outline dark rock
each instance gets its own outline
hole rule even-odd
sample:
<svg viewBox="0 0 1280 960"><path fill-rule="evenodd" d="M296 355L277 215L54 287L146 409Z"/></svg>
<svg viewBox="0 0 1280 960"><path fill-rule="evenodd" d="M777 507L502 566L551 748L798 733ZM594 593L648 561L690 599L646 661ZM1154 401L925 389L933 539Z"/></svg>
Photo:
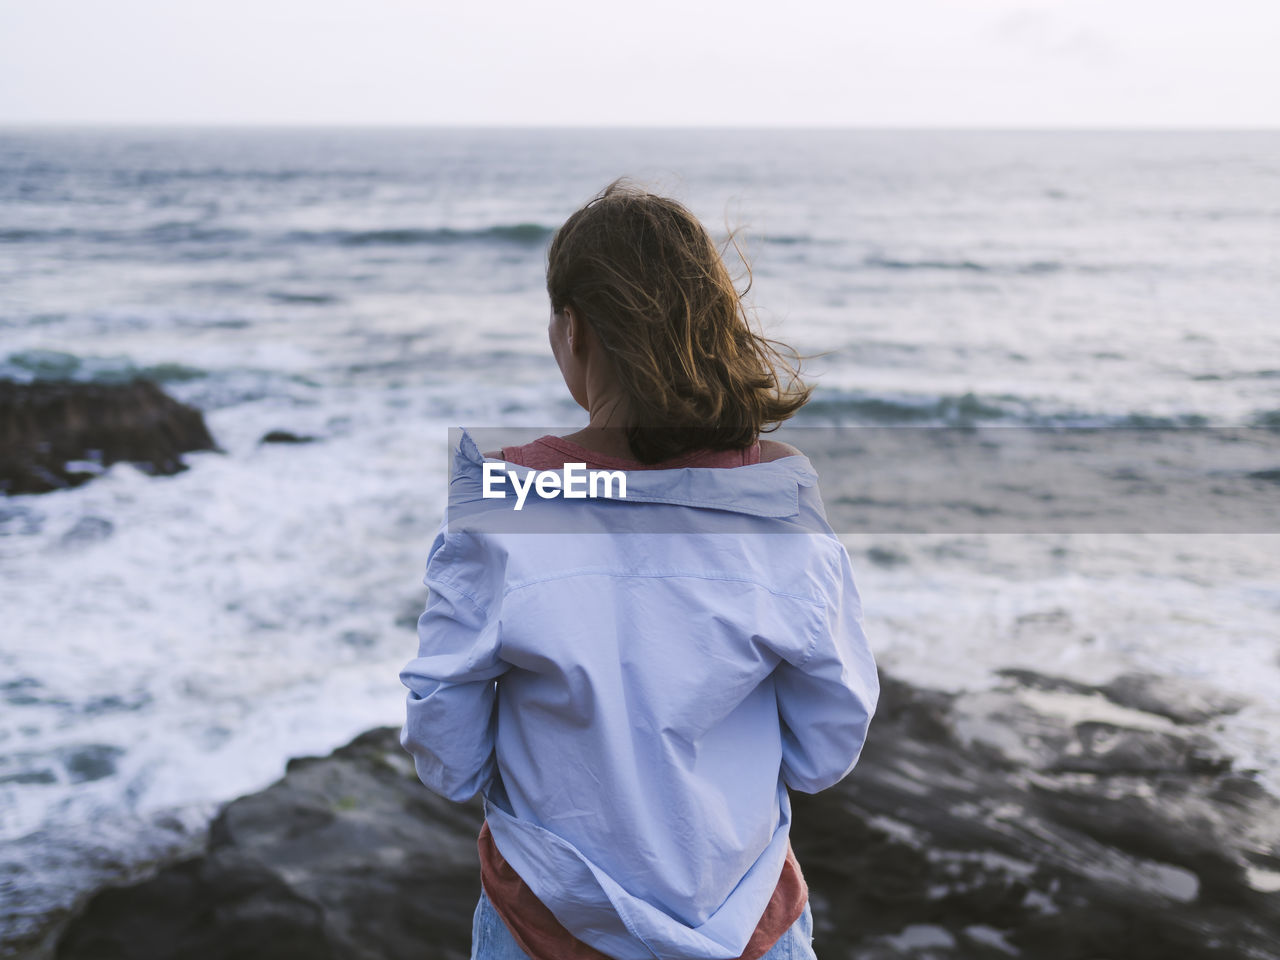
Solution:
<svg viewBox="0 0 1280 960"><path fill-rule="evenodd" d="M278 875L252 860L214 864L207 860L191 859L133 887L107 890L92 899L80 922L60 944L59 955L105 958L138 956L197 957L237 960L326 960L337 957L325 934L323 907L294 893ZM210 890L212 872L216 872L217 899L205 910L193 909ZM154 944L165 944L156 953Z"/></svg>
<svg viewBox="0 0 1280 960"><path fill-rule="evenodd" d="M112 745L102 744L91 744L67 748L59 753L71 783L87 782L102 779L115 773L116 769L116 759L124 753L123 749Z"/></svg>
<svg viewBox="0 0 1280 960"><path fill-rule="evenodd" d="M1092 685L1023 668L1005 668L995 672L1026 687L1049 692L1065 692L1083 695L1098 694L1120 706L1165 717L1179 724L1200 724L1216 717L1237 712L1245 706L1246 701L1170 677L1136 673L1122 674L1103 685Z"/></svg>
<svg viewBox="0 0 1280 960"><path fill-rule="evenodd" d="M946 698L885 678L881 705L860 764L844 783L817 796L794 795L793 846L809 880L826 905L816 946L821 957L1007 957L989 934L1032 958L1280 958L1280 902L1250 879L1250 868L1268 869L1280 852L1280 804L1252 780L1229 773L1230 763L1206 764L1195 759L1212 749L1202 737L1181 735L1176 728L1061 719L1040 713L1013 692L990 691ZM943 928L956 940L956 948L905 946L900 932L922 924ZM1083 711L1102 698L1058 687L1053 691ZM912 732L922 727L934 732L926 741Z"/></svg>
<svg viewBox="0 0 1280 960"><path fill-rule="evenodd" d="M1074 725L1076 751L1062 754L1052 768L1054 772L1082 772L1103 775L1126 774L1148 774L1215 767L1212 744L1203 737L1190 738L1151 730L1127 728L1111 723L1088 721ZM1224 770L1230 767L1230 759L1224 758L1218 761Z"/></svg>
<svg viewBox="0 0 1280 960"><path fill-rule="evenodd" d="M1005 668L995 671L997 675L1011 679L1027 687L1048 692L1063 692L1086 695L1096 692L1098 688L1094 686L1024 668Z"/></svg>
<svg viewBox="0 0 1280 960"><path fill-rule="evenodd" d="M1043 960L1280 959L1280 902L1267 888L1280 869L1280 804L1251 777L1199 758L1216 755L1210 742L1158 715L1125 713L1091 690L1039 680L1005 689L957 695L918 689L886 676L872 734L852 776L818 795L793 794L793 845L811 889L818 956L825 958L1000 958L1016 955ZM393 958L467 957L472 913L479 891L475 839L482 815L478 804L450 805L420 786L392 728L369 732L329 757L294 760L282 782L227 806L211 827L206 855L168 868L147 882L98 894L66 930L58 946L58 958L264 957ZM1060 711L1048 712L1046 694L1065 699ZM1087 717L1094 707L1110 712L1100 720Z"/></svg>
<svg viewBox="0 0 1280 960"><path fill-rule="evenodd" d="M169 475L186 469L179 455L190 450L217 450L199 410L175 401L148 379L136 379L123 383L37 381L26 384L0 379L0 494L28 494L73 487L87 481L115 462L129 461L150 474Z"/></svg>
<svg viewBox="0 0 1280 960"><path fill-rule="evenodd" d="M314 442L317 438L313 436L305 435L298 435L286 430L276 429L268 432L261 437L259 443L285 443L294 444Z"/></svg>
<svg viewBox="0 0 1280 960"><path fill-rule="evenodd" d="M866 554L869 561L881 567L891 568L910 563L908 556L893 548L876 545L867 549Z"/></svg>
<svg viewBox="0 0 1280 960"><path fill-rule="evenodd" d="M292 760L285 778L264 791L227 804L211 827L206 855L165 869L143 884L100 892L62 935L55 954L61 958L207 958L285 960L292 958L467 958L470 950L470 922L480 890L476 838L483 816L479 802L459 806L435 796L418 782L409 756L399 746L396 729L369 731L327 758Z"/></svg>
<svg viewBox="0 0 1280 960"><path fill-rule="evenodd" d="M1141 674L1124 674L1097 689L1109 699L1123 706L1164 716L1180 724L1202 723L1212 718L1237 712L1245 706L1245 701L1164 677Z"/></svg>

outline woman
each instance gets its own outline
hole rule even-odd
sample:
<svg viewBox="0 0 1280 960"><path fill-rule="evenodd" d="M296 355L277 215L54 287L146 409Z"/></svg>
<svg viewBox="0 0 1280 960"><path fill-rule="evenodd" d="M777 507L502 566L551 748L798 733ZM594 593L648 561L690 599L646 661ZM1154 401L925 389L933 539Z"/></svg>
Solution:
<svg viewBox="0 0 1280 960"><path fill-rule="evenodd" d="M789 845L789 788L816 793L843 778L856 764L879 692L847 553L826 522L812 467L798 449L759 438L809 398L774 344L755 334L723 261L703 226L679 203L616 181L565 222L549 250L550 344L571 396L591 414L586 429L483 456L465 432L455 454L449 514L431 549L424 581L432 590L419 624L420 653L400 674L409 691L403 741L427 787L460 802L483 790L487 817L479 839L483 891L473 921L474 958L811 958L812 921L804 878ZM499 460L516 478L574 463L624 472L626 489L592 499L530 498L521 511L485 494L485 463Z"/></svg>

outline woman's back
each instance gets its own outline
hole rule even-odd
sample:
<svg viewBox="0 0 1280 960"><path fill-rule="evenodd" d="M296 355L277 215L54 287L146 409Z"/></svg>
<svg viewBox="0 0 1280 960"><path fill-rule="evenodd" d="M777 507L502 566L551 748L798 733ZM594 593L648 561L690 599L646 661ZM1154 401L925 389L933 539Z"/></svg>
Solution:
<svg viewBox="0 0 1280 960"><path fill-rule="evenodd" d="M401 674L412 691L404 739L427 785L459 800L486 786L486 817L501 853L560 922L577 937L613 957L722 957L739 954L774 891L787 851L790 810L786 786L816 792L841 778L856 761L878 690L846 554L824 519L811 466L800 456L730 469L629 471L626 498L603 501L528 500L519 516L505 500L483 500L480 454L465 435L455 463L450 530L437 539L425 578L434 596L419 625L427 652Z"/></svg>

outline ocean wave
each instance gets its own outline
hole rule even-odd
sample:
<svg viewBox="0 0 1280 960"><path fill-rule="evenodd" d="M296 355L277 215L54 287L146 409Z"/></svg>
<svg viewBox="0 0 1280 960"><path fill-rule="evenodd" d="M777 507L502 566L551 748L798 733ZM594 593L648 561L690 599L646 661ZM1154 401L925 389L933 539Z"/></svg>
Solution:
<svg viewBox="0 0 1280 960"><path fill-rule="evenodd" d="M223 243L242 241L251 238L252 234L244 230L216 227L200 221L171 221L153 225L142 229L132 235L132 239L140 240L146 243ZM109 233L107 239L119 238L119 234Z"/></svg>
<svg viewBox="0 0 1280 960"><path fill-rule="evenodd" d="M980 398L972 392L956 395L915 395L899 393L879 393L855 391L826 391L819 389L796 417L797 426L809 422L827 423L902 424L952 424L983 420L997 420L1015 417L1018 411L996 398Z"/></svg>
<svg viewBox="0 0 1280 960"><path fill-rule="evenodd" d="M961 394L920 394L847 390L820 390L796 416L794 422L796 426L859 425L969 426L981 423L1028 427L1133 429L1244 428L1280 429L1280 409L1255 411L1242 422L1220 422L1200 412L1190 411L1171 414L1154 414L1138 411L1091 411L1065 407L1049 408L1028 398L1008 394L980 395L971 391Z"/></svg>
<svg viewBox="0 0 1280 960"><path fill-rule="evenodd" d="M908 259L893 258L880 255L869 255L863 258L862 264L868 268L896 271L956 271L989 274L1046 274L1059 272L1068 269L1068 265L1056 260L1039 260L1009 263L989 263L968 259L940 259L936 258Z"/></svg>
<svg viewBox="0 0 1280 960"><path fill-rule="evenodd" d="M1280 431L1280 408L1254 411L1250 419L1250 425L1256 427Z"/></svg>
<svg viewBox="0 0 1280 960"><path fill-rule="evenodd" d="M167 185L209 182L243 183L287 183L301 181L355 181L376 179L382 172L375 168L351 169L321 169L313 166L285 168L241 168L214 166L198 168L140 169L116 169L108 173L112 187L119 189L133 189ZM62 172L55 168L41 173Z"/></svg>
<svg viewBox="0 0 1280 960"><path fill-rule="evenodd" d="M549 240L554 232L554 228L532 223L517 223L497 225L477 229L437 228L390 228L371 230L296 231L285 235L284 240L288 242L332 243L345 246L400 245L446 245L471 242L496 242L522 246L535 246Z"/></svg>
<svg viewBox="0 0 1280 960"><path fill-rule="evenodd" d="M40 243L73 240L104 244L124 244L225 243L249 239L253 235L243 230L215 227L201 221L170 221L147 226L134 230L116 230L102 229L80 230L65 227L52 229L18 228L0 230L0 244Z"/></svg>
<svg viewBox="0 0 1280 960"><path fill-rule="evenodd" d="M49 230L22 228L12 228L8 229L0 229L0 243L21 243L38 242L68 238L75 235L76 231L69 228L64 228Z"/></svg>
<svg viewBox="0 0 1280 960"><path fill-rule="evenodd" d="M45 349L29 349L10 353L0 364L0 378L25 383L37 381L66 381L112 383L127 382L140 377L160 383L178 383L206 377L207 371L185 364L172 362L138 365L126 356L78 356L69 352Z"/></svg>
<svg viewBox="0 0 1280 960"><path fill-rule="evenodd" d="M549 241L555 228L533 223L503 224L471 229L445 227L429 228L387 228L368 230L337 229L322 231L291 231L277 236L257 235L249 231L214 226L202 221L174 221L156 224L133 230L79 230L71 228L13 228L0 230L0 244L42 243L75 240L98 244L150 244L159 245L185 243L229 244L259 239L272 243L295 244L329 244L347 246L447 245L465 243L500 243L514 246L535 247Z"/></svg>
<svg viewBox="0 0 1280 960"><path fill-rule="evenodd" d="M1250 371L1238 371L1224 374L1210 373L1192 375L1191 380L1196 381L1216 381L1250 379L1280 379L1280 369L1267 368Z"/></svg>
<svg viewBox="0 0 1280 960"><path fill-rule="evenodd" d="M270 300L278 303L304 305L326 305L339 302L341 298L336 295L322 292L310 293L283 291L269 291L267 295Z"/></svg>

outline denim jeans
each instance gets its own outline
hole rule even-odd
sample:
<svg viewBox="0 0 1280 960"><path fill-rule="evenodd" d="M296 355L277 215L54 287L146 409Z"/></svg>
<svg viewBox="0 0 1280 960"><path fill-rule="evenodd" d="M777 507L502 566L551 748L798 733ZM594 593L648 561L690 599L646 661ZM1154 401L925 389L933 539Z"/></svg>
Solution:
<svg viewBox="0 0 1280 960"><path fill-rule="evenodd" d="M518 946L483 890L473 917L471 960L530 960L529 956ZM760 960L817 960L812 947L812 914L807 902L803 913Z"/></svg>

